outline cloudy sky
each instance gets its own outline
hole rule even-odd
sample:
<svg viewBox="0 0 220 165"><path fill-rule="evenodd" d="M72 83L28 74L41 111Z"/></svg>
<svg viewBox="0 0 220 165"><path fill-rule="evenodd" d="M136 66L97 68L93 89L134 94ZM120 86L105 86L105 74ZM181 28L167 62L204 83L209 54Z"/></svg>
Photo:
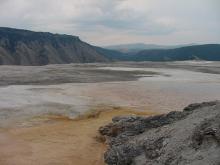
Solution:
<svg viewBox="0 0 220 165"><path fill-rule="evenodd" d="M207 43L220 43L220 0L0 0L0 26L26 29L38 31L47 31L57 33L62 33L76 35L80 37L83 40L96 45L108 45L126 43L138 43L136 42L163 44Z"/></svg>

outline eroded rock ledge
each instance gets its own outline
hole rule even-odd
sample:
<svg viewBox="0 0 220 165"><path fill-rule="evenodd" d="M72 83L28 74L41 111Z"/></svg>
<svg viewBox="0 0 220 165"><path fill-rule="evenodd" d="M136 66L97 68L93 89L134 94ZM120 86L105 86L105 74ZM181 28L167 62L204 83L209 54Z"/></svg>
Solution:
<svg viewBox="0 0 220 165"><path fill-rule="evenodd" d="M183 165L187 164L194 165L200 164L201 165L220 165L220 101L214 101L212 102L206 102L198 104L192 104L188 106L181 112L177 111L166 114L149 117L133 116L117 117L113 118L111 123L99 129L100 134L106 137L106 141L109 146L109 148L104 156L105 162L109 165L178 165Z"/></svg>

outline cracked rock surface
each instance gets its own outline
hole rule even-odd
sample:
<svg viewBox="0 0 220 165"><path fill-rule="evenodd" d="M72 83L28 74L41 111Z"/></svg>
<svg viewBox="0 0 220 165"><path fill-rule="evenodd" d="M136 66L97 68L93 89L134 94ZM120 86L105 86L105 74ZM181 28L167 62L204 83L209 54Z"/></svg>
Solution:
<svg viewBox="0 0 220 165"><path fill-rule="evenodd" d="M150 117L136 116L132 116L116 117L112 119L112 123L102 127L99 130L100 134L106 137L106 141L109 147L104 156L105 162L109 165L184 165L220 165L220 101L214 101L212 102L208 102L192 104L188 106L181 112L171 112L167 114L159 115Z"/></svg>

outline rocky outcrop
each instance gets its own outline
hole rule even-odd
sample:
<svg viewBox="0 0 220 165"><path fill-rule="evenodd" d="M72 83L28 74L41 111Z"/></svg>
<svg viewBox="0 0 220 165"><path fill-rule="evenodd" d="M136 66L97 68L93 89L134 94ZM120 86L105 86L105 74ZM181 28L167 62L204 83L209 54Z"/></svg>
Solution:
<svg viewBox="0 0 220 165"><path fill-rule="evenodd" d="M178 165L183 165L187 164L194 165L200 164L201 165L220 165L220 159L220 102L216 101L211 102L207 102L199 104L192 104L185 108L182 112L178 111L166 114L149 117L133 116L117 117L113 118L113 122L99 129L101 135L105 136L109 148L104 156L105 162L109 165Z"/></svg>
<svg viewBox="0 0 220 165"><path fill-rule="evenodd" d="M84 42L79 39L79 37L68 35L55 34L44 32L35 32L31 31L14 29L10 28L0 28L0 65L38 65L55 64L78 63L101 62L106 62L111 61L102 53L97 51L97 48Z"/></svg>

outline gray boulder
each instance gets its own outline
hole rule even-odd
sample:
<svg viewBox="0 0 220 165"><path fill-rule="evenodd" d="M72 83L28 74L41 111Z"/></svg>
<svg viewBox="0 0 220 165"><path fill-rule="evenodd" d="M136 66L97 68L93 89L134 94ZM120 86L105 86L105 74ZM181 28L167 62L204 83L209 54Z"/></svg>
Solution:
<svg viewBox="0 0 220 165"><path fill-rule="evenodd" d="M181 112L177 111L166 114L148 117L138 116L133 116L117 117L113 118L113 122L99 129L100 134L106 137L106 141L109 147L104 156L105 162L109 165L178 165L187 165L185 164L194 165L220 165L220 101L214 101L212 102L206 102L198 104L192 104L188 106Z"/></svg>

